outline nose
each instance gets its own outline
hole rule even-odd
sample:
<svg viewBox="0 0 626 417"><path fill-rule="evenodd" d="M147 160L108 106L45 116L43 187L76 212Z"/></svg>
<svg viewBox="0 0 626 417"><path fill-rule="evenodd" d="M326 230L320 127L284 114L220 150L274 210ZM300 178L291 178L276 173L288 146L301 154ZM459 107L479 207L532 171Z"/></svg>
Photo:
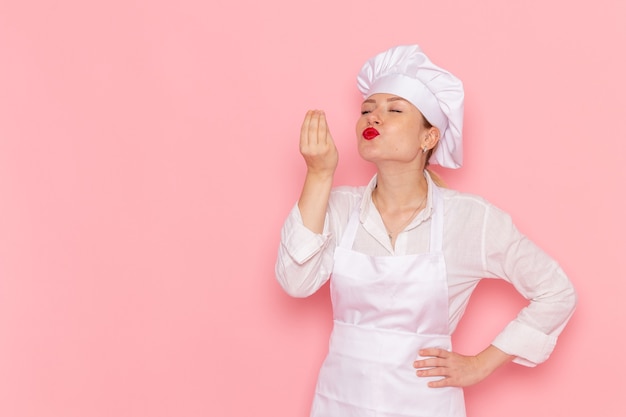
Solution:
<svg viewBox="0 0 626 417"><path fill-rule="evenodd" d="M376 110L372 110L372 111L368 113L367 118L368 125L379 125L381 122L378 111Z"/></svg>

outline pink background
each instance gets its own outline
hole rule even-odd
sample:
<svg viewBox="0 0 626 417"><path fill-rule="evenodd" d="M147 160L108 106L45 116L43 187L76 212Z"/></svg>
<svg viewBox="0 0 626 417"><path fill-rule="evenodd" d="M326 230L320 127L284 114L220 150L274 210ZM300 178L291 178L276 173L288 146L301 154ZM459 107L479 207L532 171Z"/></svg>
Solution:
<svg viewBox="0 0 626 417"><path fill-rule="evenodd" d="M307 108L325 108L341 155L336 184L363 184L373 171L355 155L353 127L360 107L354 76L366 58L396 43L420 43L433 60L458 75L466 83L466 164L460 171L441 171L451 187L480 194L511 213L521 229L561 262L580 292L580 306L550 360L533 370L510 364L466 392L469 417L562 416L624 416L625 327L624 157L626 138L626 6L622 0L429 1L399 0L393 2L320 0L311 4L290 0L206 2L198 0L0 1L0 417L72 416L306 416L331 325L327 288L307 300L290 299L276 284L273 271L280 226L297 197L305 169L297 149L300 122ZM458 351L476 354L524 304L511 288L496 281L480 285L456 337Z"/></svg>

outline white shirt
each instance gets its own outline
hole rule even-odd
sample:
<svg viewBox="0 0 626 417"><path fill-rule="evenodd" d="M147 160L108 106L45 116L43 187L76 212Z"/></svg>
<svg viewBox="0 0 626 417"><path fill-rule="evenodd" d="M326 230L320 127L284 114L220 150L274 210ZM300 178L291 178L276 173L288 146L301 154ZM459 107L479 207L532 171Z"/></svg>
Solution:
<svg viewBox="0 0 626 417"><path fill-rule="evenodd" d="M554 348L558 336L573 313L576 302L576 295L571 283L558 264L515 228L509 215L477 196L441 188L444 204L444 226L443 249L448 276L449 298L449 326L452 333L463 315L471 294L481 278L501 278L512 284L530 303L495 338L492 344L508 354L516 356L515 362L531 367L546 360ZM322 235L314 233L304 226L297 204L291 211L283 226L276 267L276 275L279 283L287 293L295 297L306 297L317 291L330 277L333 267L334 250L342 235L353 210L358 209L360 214L360 226L352 249L371 256L396 256L428 252L432 206L432 190L435 185L427 173L428 191L427 205L396 239L395 248L391 244L382 219L371 199L371 194L376 185L376 176L364 187L340 187L332 190Z"/></svg>

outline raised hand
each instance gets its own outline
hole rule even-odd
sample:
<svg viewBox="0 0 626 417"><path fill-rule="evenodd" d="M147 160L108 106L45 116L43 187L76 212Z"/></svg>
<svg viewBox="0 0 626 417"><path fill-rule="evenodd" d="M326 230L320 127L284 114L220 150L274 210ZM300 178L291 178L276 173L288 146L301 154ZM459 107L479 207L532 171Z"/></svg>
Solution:
<svg viewBox="0 0 626 417"><path fill-rule="evenodd" d="M306 113L301 129L300 140L300 151L305 160L309 172L318 175L333 175L338 163L338 153L327 124L325 113L319 110L311 110Z"/></svg>
<svg viewBox="0 0 626 417"><path fill-rule="evenodd" d="M304 225L315 233L322 233L330 194L333 183L333 176L338 163L338 153L328 127L324 111L312 110L307 112L301 128L300 141L300 151L305 160L307 167L306 177L298 204Z"/></svg>

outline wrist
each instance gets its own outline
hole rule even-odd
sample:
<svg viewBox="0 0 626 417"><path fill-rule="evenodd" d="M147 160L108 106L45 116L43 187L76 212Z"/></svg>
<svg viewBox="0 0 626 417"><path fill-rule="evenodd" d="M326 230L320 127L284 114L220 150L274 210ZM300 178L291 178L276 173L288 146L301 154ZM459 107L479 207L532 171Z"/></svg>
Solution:
<svg viewBox="0 0 626 417"><path fill-rule="evenodd" d="M481 368L486 372L486 375L493 373L496 369L505 364L513 360L515 356L508 354L494 346L490 345L476 356Z"/></svg>
<svg viewBox="0 0 626 417"><path fill-rule="evenodd" d="M334 177L335 168L328 169L330 168L322 169L317 169L307 168L306 179L309 180L321 182L332 182Z"/></svg>

